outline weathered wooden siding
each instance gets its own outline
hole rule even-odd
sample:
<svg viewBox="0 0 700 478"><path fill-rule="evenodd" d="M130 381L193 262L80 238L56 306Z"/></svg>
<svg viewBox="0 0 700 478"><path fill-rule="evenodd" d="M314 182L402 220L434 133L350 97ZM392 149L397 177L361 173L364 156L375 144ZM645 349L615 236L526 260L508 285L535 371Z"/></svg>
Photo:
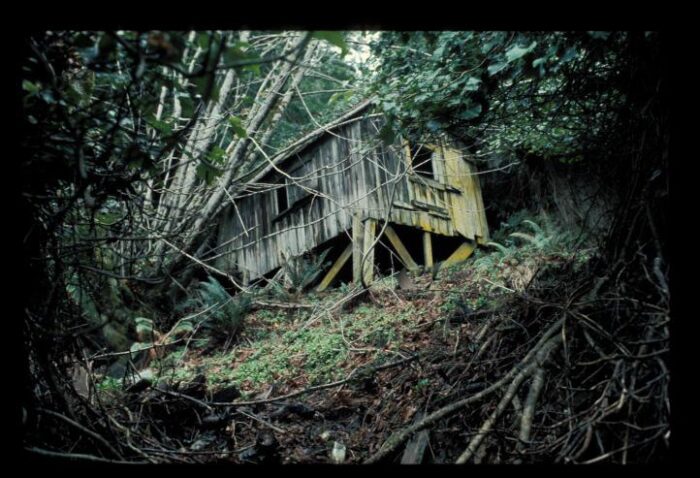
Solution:
<svg viewBox="0 0 700 478"><path fill-rule="evenodd" d="M435 180L411 174L404 147L401 143L385 147L376 137L382 118L370 116L338 127L323 135L293 156L280 162L277 167L291 176L299 185L288 186L289 207L286 212L278 210L277 193L265 185L283 183L283 175L273 169L260 180L261 192L240 196L224 211L219 228L216 267L229 271L239 270L249 278L254 279L281 266L283 253L288 257L301 254L351 229L353 215L417 227L423 230L449 236L461 235L474 240L488 235L477 176L472 176L473 169L453 148L437 147L434 154Z"/></svg>

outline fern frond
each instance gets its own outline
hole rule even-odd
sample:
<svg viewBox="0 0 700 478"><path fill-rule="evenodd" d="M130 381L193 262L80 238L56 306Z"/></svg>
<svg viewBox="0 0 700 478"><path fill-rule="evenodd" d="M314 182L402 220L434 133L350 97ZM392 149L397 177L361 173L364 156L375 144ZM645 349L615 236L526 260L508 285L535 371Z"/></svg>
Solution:
<svg viewBox="0 0 700 478"><path fill-rule="evenodd" d="M485 244L488 246L493 247L497 249L502 253L507 254L509 250L504 246L503 245L493 241L491 241Z"/></svg>
<svg viewBox="0 0 700 478"><path fill-rule="evenodd" d="M539 225L534 222L530 220L527 219L522 221L522 224L528 225L535 233L537 235L545 235L544 231Z"/></svg>
<svg viewBox="0 0 700 478"><path fill-rule="evenodd" d="M510 237L516 237L527 241L533 244L538 245L540 244L540 241L535 236L528 234L519 232L509 234Z"/></svg>

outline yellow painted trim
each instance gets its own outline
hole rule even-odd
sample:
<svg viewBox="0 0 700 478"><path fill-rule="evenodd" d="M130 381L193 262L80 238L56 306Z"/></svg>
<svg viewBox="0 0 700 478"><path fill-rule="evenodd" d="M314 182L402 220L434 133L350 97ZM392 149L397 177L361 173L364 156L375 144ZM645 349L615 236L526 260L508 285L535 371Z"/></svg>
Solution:
<svg viewBox="0 0 700 478"><path fill-rule="evenodd" d="M449 267L450 266L464 261L468 259L473 253L476 248L476 244L471 241L465 241L441 264L441 268Z"/></svg>

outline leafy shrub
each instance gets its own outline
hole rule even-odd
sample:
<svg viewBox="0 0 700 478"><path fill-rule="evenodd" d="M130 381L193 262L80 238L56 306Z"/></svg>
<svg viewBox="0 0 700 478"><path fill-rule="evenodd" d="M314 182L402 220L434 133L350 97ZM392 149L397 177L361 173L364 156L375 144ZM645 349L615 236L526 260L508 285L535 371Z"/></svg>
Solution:
<svg viewBox="0 0 700 478"><path fill-rule="evenodd" d="M193 297L181 305L179 309L193 308L206 311L202 316L202 328L208 332L210 346L225 341L227 346L242 328L244 319L252 304L252 295L242 293L232 297L214 277L209 276L208 280L199 284ZM191 321L188 325L180 323L182 327L192 327Z"/></svg>

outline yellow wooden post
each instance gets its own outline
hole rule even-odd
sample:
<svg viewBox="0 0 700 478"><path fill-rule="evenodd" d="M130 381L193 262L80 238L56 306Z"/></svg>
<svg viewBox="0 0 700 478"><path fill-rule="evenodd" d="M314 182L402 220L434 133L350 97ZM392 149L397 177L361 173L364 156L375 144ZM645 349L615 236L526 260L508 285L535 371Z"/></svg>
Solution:
<svg viewBox="0 0 700 478"><path fill-rule="evenodd" d="M474 242L470 241L465 241L442 263L440 267L441 269L464 261L469 258L474 251L476 246Z"/></svg>
<svg viewBox="0 0 700 478"><path fill-rule="evenodd" d="M432 244L431 233L426 231L423 234L424 263L427 270L431 269L433 266L433 259Z"/></svg>
<svg viewBox="0 0 700 478"><path fill-rule="evenodd" d="M353 271L353 281L360 284L362 271L361 269L363 252L364 230L362 222L358 214L354 214L352 224L352 249Z"/></svg>
<svg viewBox="0 0 700 478"><path fill-rule="evenodd" d="M352 254L353 248L353 244L348 244L348 245L338 258L336 260L316 289L318 292L322 292L330 285L333 280L337 275L348 260Z"/></svg>
<svg viewBox="0 0 700 478"><path fill-rule="evenodd" d="M364 282L367 286L373 281L374 267L375 247L372 247L375 239L376 229L376 220L372 219L366 219L364 226L363 259L363 274Z"/></svg>
<svg viewBox="0 0 700 478"><path fill-rule="evenodd" d="M391 226L387 225L385 229L385 233L387 237L396 250L399 256L406 266L410 271L414 271L418 270L418 266L398 236L395 231Z"/></svg>

